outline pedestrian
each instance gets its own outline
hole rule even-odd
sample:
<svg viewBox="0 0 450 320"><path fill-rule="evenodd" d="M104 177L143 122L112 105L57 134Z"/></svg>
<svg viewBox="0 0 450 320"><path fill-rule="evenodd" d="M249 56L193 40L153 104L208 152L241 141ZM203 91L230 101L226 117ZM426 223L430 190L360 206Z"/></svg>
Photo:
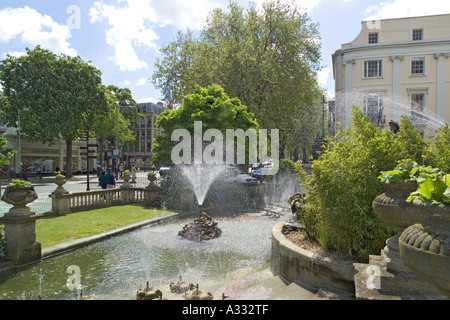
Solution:
<svg viewBox="0 0 450 320"><path fill-rule="evenodd" d="M119 178L121 179L123 174L124 168L123 164L121 163L119 166L119 174L120 174Z"/></svg>
<svg viewBox="0 0 450 320"><path fill-rule="evenodd" d="M36 179L40 179L38 180L42 181L42 173L39 165L37 165L35 169L35 175Z"/></svg>
<svg viewBox="0 0 450 320"><path fill-rule="evenodd" d="M11 167L8 174L8 182L11 182L13 178L14 180L16 177L16 173L13 166L11 166Z"/></svg>
<svg viewBox="0 0 450 320"><path fill-rule="evenodd" d="M102 189L107 189L106 175L105 171L102 171L102 172L98 179L99 183L99 187L100 185Z"/></svg>
<svg viewBox="0 0 450 320"><path fill-rule="evenodd" d="M155 172L156 167L154 163L152 166L152 172Z"/></svg>
<svg viewBox="0 0 450 320"><path fill-rule="evenodd" d="M103 173L102 168L102 167L99 162L97 165L97 176L100 177L100 174Z"/></svg>
<svg viewBox="0 0 450 320"><path fill-rule="evenodd" d="M131 169L131 171L132 183L136 183L136 171L137 173L136 168L134 164Z"/></svg>
<svg viewBox="0 0 450 320"><path fill-rule="evenodd" d="M106 174L105 181L106 181L107 189L115 188L116 184L115 179L113 172L111 168L108 169L108 174Z"/></svg>

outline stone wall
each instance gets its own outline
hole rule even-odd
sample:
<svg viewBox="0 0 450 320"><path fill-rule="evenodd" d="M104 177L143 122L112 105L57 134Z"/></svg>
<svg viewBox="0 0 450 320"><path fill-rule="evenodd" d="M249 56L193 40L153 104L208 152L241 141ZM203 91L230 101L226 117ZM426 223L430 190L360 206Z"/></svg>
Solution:
<svg viewBox="0 0 450 320"><path fill-rule="evenodd" d="M295 281L305 284L318 290L320 287L324 286L346 291L352 293L355 291L354 278L356 271L353 265L354 261L347 261L332 259L320 256L300 248L284 237L282 230L284 223L278 223L272 231L271 266L271 270L274 275L279 275L291 282Z"/></svg>

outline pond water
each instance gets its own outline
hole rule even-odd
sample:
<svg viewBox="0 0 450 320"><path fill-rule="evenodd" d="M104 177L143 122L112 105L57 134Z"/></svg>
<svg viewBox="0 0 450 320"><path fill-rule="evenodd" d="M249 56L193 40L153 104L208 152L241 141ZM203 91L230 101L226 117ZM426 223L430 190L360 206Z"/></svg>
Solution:
<svg viewBox="0 0 450 320"><path fill-rule="evenodd" d="M107 300L111 299L122 300L136 299L136 290L145 287L147 280L151 286L158 288L179 280L181 274L182 280L200 284L213 281L227 281L228 273L236 270L260 266L268 262L270 258L270 238L272 229L277 221L260 213L242 215L230 218L215 218L222 231L221 237L209 241L195 242L180 238L177 233L192 219L178 220L161 225L144 228L125 234L41 261L0 279L0 299L8 300L41 298L47 300L73 299L79 296L79 291L72 286L77 278L84 294L98 299Z"/></svg>

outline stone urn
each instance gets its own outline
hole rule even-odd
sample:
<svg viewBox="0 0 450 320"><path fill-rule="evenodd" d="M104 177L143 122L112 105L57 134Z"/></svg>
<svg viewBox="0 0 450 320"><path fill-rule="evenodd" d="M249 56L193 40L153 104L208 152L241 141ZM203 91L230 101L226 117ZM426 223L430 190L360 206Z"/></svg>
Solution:
<svg viewBox="0 0 450 320"><path fill-rule="evenodd" d="M147 188L155 188L157 186L155 182L157 181L157 179L156 175L151 175L151 174L147 176L147 178L150 182L150 183Z"/></svg>
<svg viewBox="0 0 450 320"><path fill-rule="evenodd" d="M34 215L26 205L38 199L38 196L33 186L25 187L18 186L14 187L10 187L8 186L5 190L1 200L14 206L5 214L5 217L10 217L25 216Z"/></svg>
<svg viewBox="0 0 450 320"><path fill-rule="evenodd" d="M399 241L399 248L401 257L407 266L415 273L425 280L433 284L450 299L450 205L444 205L434 206L419 200L414 200L413 205L422 211L426 212L428 217L424 220L405 229L401 235Z"/></svg>
<svg viewBox="0 0 450 320"><path fill-rule="evenodd" d="M36 221L40 217L30 210L27 204L32 202L38 198L33 186L16 186L12 187L8 186L2 196L2 200L13 206L5 215L2 219L4 226L6 243L7 259L11 261L17 266L21 266L31 262L38 261L41 257L41 244L36 241L35 225Z"/></svg>
<svg viewBox="0 0 450 320"><path fill-rule="evenodd" d="M405 266L399 255L398 240L401 234L406 228L415 223L422 221L427 217L427 213L419 209L410 203L406 202L406 200L412 192L416 191L418 187L417 183L407 182L401 183L382 183L387 191L375 198L372 204L375 213L379 218L397 229L397 234L386 241L386 246L382 251L382 256L387 265L388 270L397 271L409 271Z"/></svg>
<svg viewBox="0 0 450 320"><path fill-rule="evenodd" d="M130 184L131 176L129 175L123 175L123 178L124 182L121 188L125 189L126 187L126 189L131 188L131 182Z"/></svg>
<svg viewBox="0 0 450 320"><path fill-rule="evenodd" d="M55 181L55 183L57 186L56 190L52 193L58 195L68 194L66 193L68 193L63 187L64 183L65 185L67 181L66 181L65 177L61 176L60 177L56 176Z"/></svg>

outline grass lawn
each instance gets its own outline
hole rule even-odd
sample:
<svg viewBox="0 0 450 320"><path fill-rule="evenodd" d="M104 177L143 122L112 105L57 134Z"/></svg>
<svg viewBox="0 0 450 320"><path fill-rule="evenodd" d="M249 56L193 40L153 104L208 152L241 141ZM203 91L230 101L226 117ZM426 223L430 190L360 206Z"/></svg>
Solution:
<svg viewBox="0 0 450 320"><path fill-rule="evenodd" d="M134 223L165 215L171 211L160 210L156 210L152 208L145 208L138 206L129 205L127 206L119 206L69 214L65 216L41 219L37 220L36 225L36 229L37 241L41 243L42 248L48 247L57 244L81 238L90 236Z"/></svg>

